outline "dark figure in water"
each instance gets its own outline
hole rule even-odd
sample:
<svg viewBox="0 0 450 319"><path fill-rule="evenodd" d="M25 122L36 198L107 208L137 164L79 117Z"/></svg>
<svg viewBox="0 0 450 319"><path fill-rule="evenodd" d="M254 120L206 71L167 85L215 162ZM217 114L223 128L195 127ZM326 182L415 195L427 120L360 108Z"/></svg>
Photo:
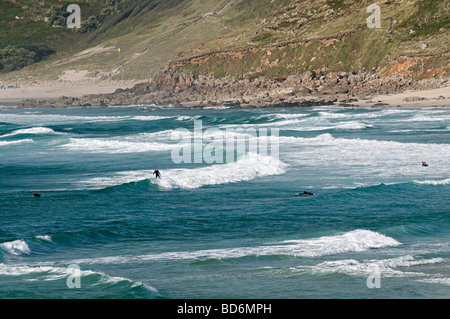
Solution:
<svg viewBox="0 0 450 319"><path fill-rule="evenodd" d="M422 166L424 167L428 167L429 166L426 162L422 162Z"/></svg>
<svg viewBox="0 0 450 319"><path fill-rule="evenodd" d="M41 197L41 195L39 193L35 192L34 195L34 197Z"/></svg>
<svg viewBox="0 0 450 319"><path fill-rule="evenodd" d="M302 195L313 195L315 194L305 191L304 192L303 190Z"/></svg>
<svg viewBox="0 0 450 319"><path fill-rule="evenodd" d="M155 179L156 178L160 178L161 180L161 175L158 169L156 168L154 172L153 171L153 175L156 175Z"/></svg>

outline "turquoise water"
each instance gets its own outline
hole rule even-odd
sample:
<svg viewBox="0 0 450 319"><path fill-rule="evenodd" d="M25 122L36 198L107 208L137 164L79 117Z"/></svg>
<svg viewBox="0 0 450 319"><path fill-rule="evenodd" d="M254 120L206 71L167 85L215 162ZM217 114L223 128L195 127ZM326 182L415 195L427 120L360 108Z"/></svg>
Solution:
<svg viewBox="0 0 450 319"><path fill-rule="evenodd" d="M186 110L145 106L128 107L20 110L0 110L0 298L448 298L450 294L450 109L362 109L325 107L278 109L220 109ZM211 145L216 145L211 155L230 156L234 160L222 163L204 158L190 163L174 160L180 147L202 157ZM267 145L275 147L266 153L253 149L225 149L225 141L244 141L251 145ZM199 148L187 142L200 122L202 127L203 146ZM319 196L295 196L304 189ZM152 174L157 166L163 178L157 181ZM422 160L430 165L421 167ZM184 128L182 136L175 134Z"/></svg>

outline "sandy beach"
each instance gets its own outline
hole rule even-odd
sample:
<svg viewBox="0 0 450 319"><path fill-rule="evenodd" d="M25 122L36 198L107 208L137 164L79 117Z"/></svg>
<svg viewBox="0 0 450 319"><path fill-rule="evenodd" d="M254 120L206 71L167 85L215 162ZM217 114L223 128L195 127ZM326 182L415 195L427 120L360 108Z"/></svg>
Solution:
<svg viewBox="0 0 450 319"><path fill-rule="evenodd" d="M35 81L30 82L22 81L10 83L0 80L0 84L9 87L5 89L0 89L0 103L14 103L29 99L40 100L50 100L59 98L63 96L77 98L87 95L94 94L101 94L112 93L119 88L124 89L133 87L138 81L122 81L110 79L103 80L93 77L89 77L87 70L66 70L60 75L58 80L52 81L45 81L41 82Z"/></svg>
<svg viewBox="0 0 450 319"><path fill-rule="evenodd" d="M48 82L41 84L35 82L31 83L21 83L15 88L0 89L0 105L5 104L18 103L25 100L37 100L41 101L50 100L55 100L62 97L80 98L87 95L96 95L113 93L118 89L132 88L139 81L62 81ZM377 95L370 98L344 102L345 106L366 107L450 107L450 86L446 86L435 89L406 91L394 94ZM338 102L334 104L339 106L344 104ZM193 102L186 102L185 106L189 107L188 104ZM259 100L256 96L251 99Z"/></svg>
<svg viewBox="0 0 450 319"><path fill-rule="evenodd" d="M95 84L65 85L43 86L32 86L22 85L18 88L11 88L0 90L0 103L12 102L19 102L23 100L30 99L45 100L56 99L62 96L73 97L80 97L84 95L95 94L113 93L116 89L120 88L123 89L132 87L135 83L133 82L122 82L124 83L108 84Z"/></svg>
<svg viewBox="0 0 450 319"><path fill-rule="evenodd" d="M450 86L440 88L421 91L406 91L401 93L385 95L378 95L369 100L360 100L355 102L349 103L355 106L365 107L374 105L388 107L450 107Z"/></svg>

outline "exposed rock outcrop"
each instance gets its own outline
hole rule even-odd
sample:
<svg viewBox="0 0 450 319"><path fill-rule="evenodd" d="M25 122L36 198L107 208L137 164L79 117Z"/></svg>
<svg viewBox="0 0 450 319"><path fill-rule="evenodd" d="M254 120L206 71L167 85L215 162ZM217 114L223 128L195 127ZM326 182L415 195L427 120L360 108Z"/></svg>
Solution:
<svg viewBox="0 0 450 319"><path fill-rule="evenodd" d="M289 76L285 79L276 80L263 78L233 80L229 78L222 78L216 79L212 76L199 76L174 74L168 71L158 75L147 82L136 84L133 88L125 89L119 89L110 94L87 95L80 98L62 97L55 100L40 101L32 100L24 100L17 106L21 108L40 107L62 107L77 106L94 107L141 104L168 105L179 107L205 107L210 106L255 107L300 106L325 105L330 104L344 105L350 102L363 99L369 100L373 95L398 93L407 90L423 90L441 87L449 83L449 78L434 78L426 80L417 80L404 76L394 76L381 77L376 74L363 72L355 73L342 72L336 73L322 73L306 72L302 74Z"/></svg>

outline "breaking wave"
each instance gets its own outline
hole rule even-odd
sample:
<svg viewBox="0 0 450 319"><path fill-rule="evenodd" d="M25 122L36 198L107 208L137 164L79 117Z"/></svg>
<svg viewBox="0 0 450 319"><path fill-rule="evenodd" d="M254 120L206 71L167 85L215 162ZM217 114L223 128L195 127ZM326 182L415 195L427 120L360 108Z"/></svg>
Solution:
<svg viewBox="0 0 450 319"><path fill-rule="evenodd" d="M442 185L450 185L450 178L442 180L432 180L418 181L414 181L414 183L428 185L435 185L433 186Z"/></svg>
<svg viewBox="0 0 450 319"><path fill-rule="evenodd" d="M76 270L70 267L52 266L41 265L37 266L23 265L8 265L0 263L0 275L7 276L26 276L28 277L27 281L43 281L47 282L52 281L70 279L69 276L73 276L75 273L80 279L80 286L86 287L86 285L100 289L104 289L111 288L115 286L120 287L124 286L124 291L130 291L130 289L142 289L153 295L160 295L157 289L140 281L136 281L123 277L109 275L103 272L88 270Z"/></svg>
<svg viewBox="0 0 450 319"><path fill-rule="evenodd" d="M21 240L14 240L16 241L6 242L0 244L1 249L9 254L18 256L19 255L28 254L32 253L29 247L25 241Z"/></svg>
<svg viewBox="0 0 450 319"><path fill-rule="evenodd" d="M35 142L31 139L22 139L24 140L10 141L0 141L0 146L12 145L26 143L31 143Z"/></svg>
<svg viewBox="0 0 450 319"><path fill-rule="evenodd" d="M239 258L249 256L264 256L285 255L299 257L318 257L348 252L360 252L380 248L397 246L402 244L394 239L373 231L359 229L338 235L307 239L283 241L275 244L257 246L253 247L242 247L219 249L214 249L191 251L169 252L131 257L124 257L120 256L84 259L73 261L77 263L118 263L139 262L167 260L182 260L186 259L201 260L212 259Z"/></svg>
<svg viewBox="0 0 450 319"><path fill-rule="evenodd" d="M56 133L53 129L45 127L31 127L33 128L22 129L16 130L10 133L5 134L0 136L0 138L18 135L25 134L33 134L37 135L44 134L54 134Z"/></svg>
<svg viewBox="0 0 450 319"><path fill-rule="evenodd" d="M124 140L120 140L109 138L70 138L69 143L61 146L62 147L72 151L83 151L95 153L117 154L120 153L135 153L153 151L165 151L180 147L180 144L173 144L153 142L141 142Z"/></svg>
<svg viewBox="0 0 450 319"><path fill-rule="evenodd" d="M151 179L151 183L155 184L163 188L174 188L191 189L198 188L209 185L213 185L233 183L251 180L260 177L284 174L287 165L271 156L264 156L250 153L235 162L224 164L217 164L204 167L189 169L170 169L161 171L162 179ZM152 176L153 170L142 170L138 171L129 171L121 172L109 177L99 177L80 182L80 185L96 189L119 185L148 179Z"/></svg>

